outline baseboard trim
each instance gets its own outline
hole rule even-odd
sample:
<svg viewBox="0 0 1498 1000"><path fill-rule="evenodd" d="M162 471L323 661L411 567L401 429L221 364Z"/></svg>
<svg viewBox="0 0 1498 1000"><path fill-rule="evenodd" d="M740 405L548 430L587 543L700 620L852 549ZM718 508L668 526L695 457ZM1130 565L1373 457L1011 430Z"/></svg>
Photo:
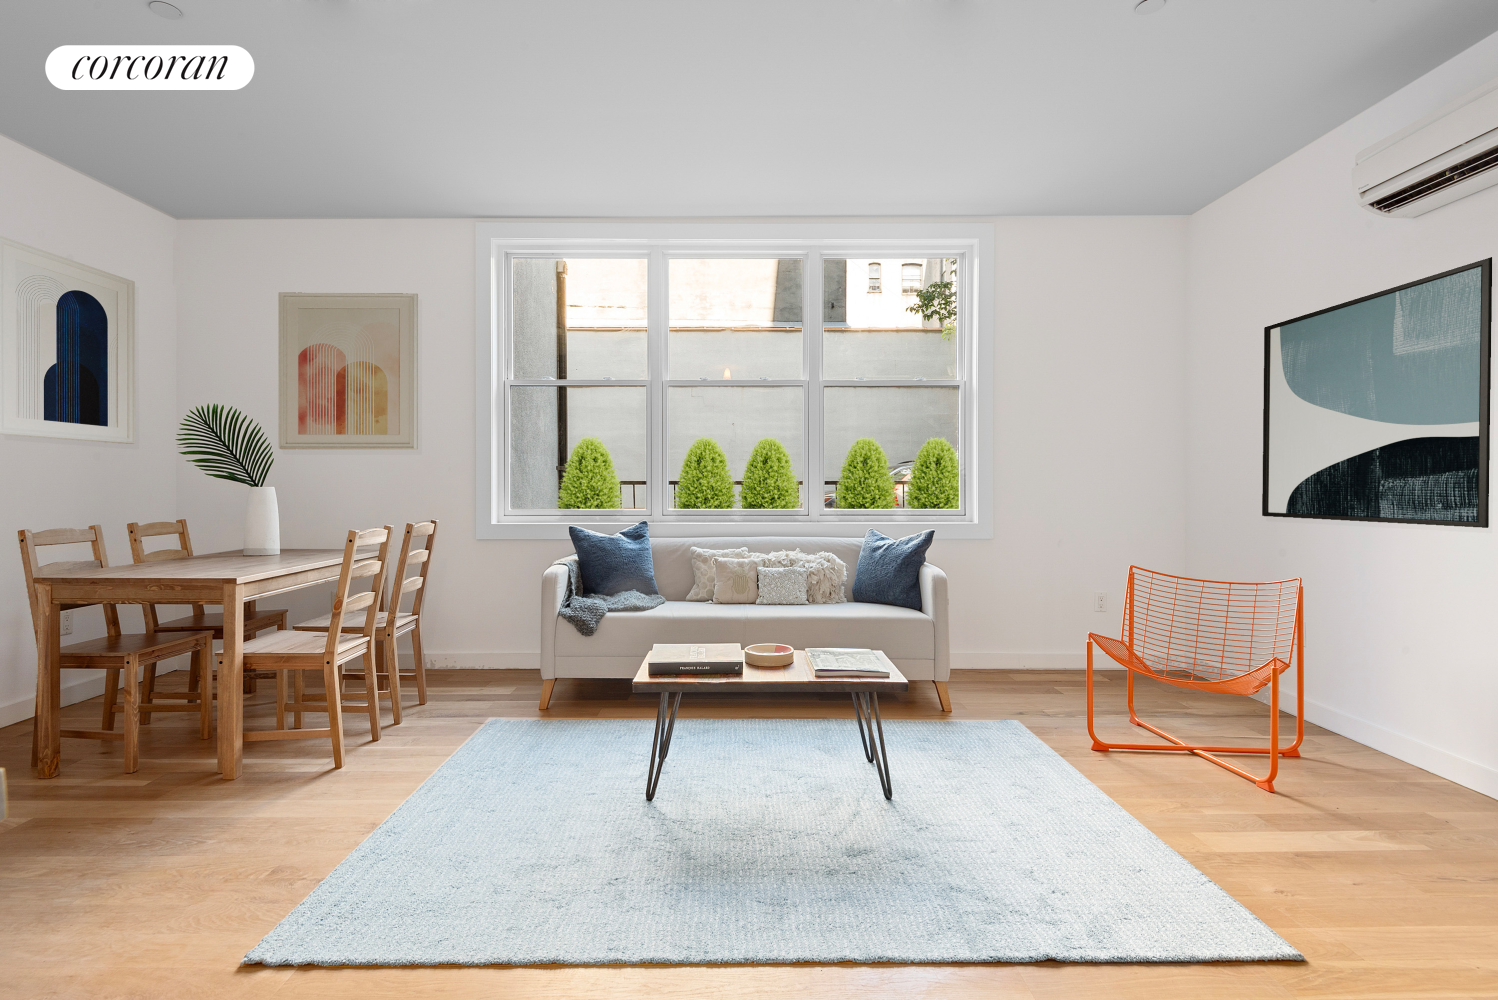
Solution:
<svg viewBox="0 0 1498 1000"><path fill-rule="evenodd" d="M1085 670L1086 660L1085 652L1011 652L989 651L954 651L950 653L951 669L1043 670ZM1104 667L1095 661L1095 667L1100 669Z"/></svg>
<svg viewBox="0 0 1498 1000"><path fill-rule="evenodd" d="M539 651L503 651L499 652L452 652L426 654L426 668L432 670L455 669L515 669L538 670L540 658Z"/></svg>
<svg viewBox="0 0 1498 1000"><path fill-rule="evenodd" d="M104 692L104 672L91 672L92 676L87 676L61 686L61 703L64 707L101 696ZM12 700L0 706L0 727L12 725L32 719L34 715L35 697L33 695Z"/></svg>
<svg viewBox="0 0 1498 1000"><path fill-rule="evenodd" d="M1372 722L1330 707L1307 698L1305 705L1307 721L1492 798L1498 799L1498 770Z"/></svg>

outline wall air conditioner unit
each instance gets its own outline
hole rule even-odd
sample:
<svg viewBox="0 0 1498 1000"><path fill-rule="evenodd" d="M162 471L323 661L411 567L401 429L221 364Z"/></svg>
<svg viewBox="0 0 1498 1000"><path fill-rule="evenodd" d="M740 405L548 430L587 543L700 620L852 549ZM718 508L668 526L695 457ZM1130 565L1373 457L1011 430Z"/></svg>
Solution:
<svg viewBox="0 0 1498 1000"><path fill-rule="evenodd" d="M1419 216L1498 183L1498 80L1494 80L1359 153L1352 173L1360 204L1377 214L1395 217Z"/></svg>

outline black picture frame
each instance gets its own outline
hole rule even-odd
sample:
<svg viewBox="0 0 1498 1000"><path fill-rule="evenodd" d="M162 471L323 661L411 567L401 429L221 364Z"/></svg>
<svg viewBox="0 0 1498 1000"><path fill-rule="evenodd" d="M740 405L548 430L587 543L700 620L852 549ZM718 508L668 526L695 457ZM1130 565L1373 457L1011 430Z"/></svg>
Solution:
<svg viewBox="0 0 1498 1000"><path fill-rule="evenodd" d="M1264 330L1263 406L1262 417L1262 478L1261 515L1267 517L1374 522L1484 528L1489 527L1489 426L1491 350L1492 258L1487 258L1267 326ZM1478 508L1476 521L1462 521L1331 514L1311 514L1270 511L1270 434L1271 426L1270 399L1272 368L1272 331L1285 326L1458 274L1479 267L1481 271L1479 406Z"/></svg>

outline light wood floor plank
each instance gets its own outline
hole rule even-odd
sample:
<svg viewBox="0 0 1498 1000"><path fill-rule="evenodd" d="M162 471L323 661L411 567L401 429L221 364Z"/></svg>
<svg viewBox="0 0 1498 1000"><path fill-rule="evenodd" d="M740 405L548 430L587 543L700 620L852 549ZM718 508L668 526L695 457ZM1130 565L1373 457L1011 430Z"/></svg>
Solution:
<svg viewBox="0 0 1498 1000"><path fill-rule="evenodd" d="M186 716L159 716L142 740L140 771L123 775L120 746L65 740L62 779L29 778L30 723L0 730L0 762L11 775L12 818L0 824L0 938L7 963L0 997L459 998L463 997L780 998L956 997L1291 998L1496 997L1498 988L1498 802L1312 726L1301 759L1283 762L1276 796L1186 755L1093 754L1083 726L1082 677L1070 672L963 672L950 685L955 712L945 718L929 683L881 703L886 719L1019 719L1118 802L1309 956L1306 964L938 966L793 966L428 969L240 969L237 961L490 716L535 717L540 680L533 672L434 671L427 706L406 705L404 725L384 728L377 744L356 716L348 718L348 765L334 773L327 750L314 743L257 743L246 751L244 778L224 783L213 771L214 747ZM1263 708L1244 699L1140 687L1137 702L1146 719L1211 740L1262 738L1268 731ZM848 699L700 696L683 701L681 718L852 717ZM561 681L549 718L653 718L655 699L633 697L620 681ZM1109 733L1129 734L1120 675L1105 673L1099 686L1100 724ZM249 701L250 728L274 723L268 686ZM98 701L67 708L63 725L91 725ZM175 689L185 675L172 674L162 684Z"/></svg>

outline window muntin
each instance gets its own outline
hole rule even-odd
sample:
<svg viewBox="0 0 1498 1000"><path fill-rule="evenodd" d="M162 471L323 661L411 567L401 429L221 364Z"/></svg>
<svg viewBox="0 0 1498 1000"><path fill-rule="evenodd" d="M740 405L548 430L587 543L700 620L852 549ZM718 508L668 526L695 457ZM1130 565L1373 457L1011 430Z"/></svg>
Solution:
<svg viewBox="0 0 1498 1000"><path fill-rule="evenodd" d="M576 348L568 352L568 378L559 386L554 376L524 376L518 366L507 369L506 398L517 388L568 389L645 389L645 405L626 395L602 397L616 404L593 408L603 422L624 414L623 427L608 429L621 443L611 445L622 494L618 520L644 516L654 521L778 521L784 523L825 520L849 523L847 529L827 528L840 534L860 522L911 518L929 523L934 518L955 517L988 531L985 518L971 519L967 506L973 471L967 467L974 443L967 433L974 403L966 377L965 350L974 349L970 324L976 304L963 302L961 324L951 323L950 338L942 338L940 328L916 315L891 316L884 333L908 332L929 344L943 342L935 361L911 350L835 350L831 338L858 327L864 288L849 285L849 271L866 273L869 263L890 264L889 257L821 251L814 241L803 242L792 255L745 244L750 253L733 254L725 245L714 246L710 254L677 249L662 241L639 241L629 252L629 267L646 269L646 310L637 291L633 297L646 319L646 378L621 379L596 368L578 376ZM797 330L786 315L777 317L770 292L770 323L753 323L763 333L766 326L802 342L801 371L791 374L791 350L765 358L766 351L740 351L741 362L728 361L728 380L714 358L682 353L673 358L672 341L687 331L671 329L670 306L678 303L677 318L688 317L669 280L673 263L691 260L700 273L703 261L771 261L762 267L770 274L784 261L800 262L802 275L820 271L820 284L802 281L803 315ZM956 446L962 463L961 489L963 506L953 511L870 511L830 509L834 488L824 481L837 479L850 434L879 440L892 467L907 464L896 472L908 476L910 456L900 451L903 441L926 435L946 437ZM680 478L682 454L697 436L711 436L724 448L734 480L741 480L748 450L762 437L774 437L786 447L802 487L799 510L759 510L683 511L674 509L672 481ZM540 495L550 502L550 491L522 490L507 482L496 522L516 517L563 523L577 519L572 513L558 513L555 506L529 506ZM498 236L492 242L495 273L506 273L516 259L543 257L565 261L568 279L574 274L575 261L607 258L612 253L606 244L557 240L587 247L582 253L567 250L553 255L505 250ZM714 415L714 423L692 415L692 389L781 389L785 399L769 409L722 404L713 397L696 396L696 406ZM967 282L970 251L960 240L946 247L932 243L926 255L897 257L893 265L934 263L938 274ZM934 409L955 414L955 420L943 418L931 434L932 406L914 404L932 397L918 393L879 400L878 393L844 395L829 390L948 389L935 395L954 400ZM509 450L514 424L526 419L505 403L504 445L495 456L507 477L515 458ZM570 391L561 395L571 404L567 448L588 431L578 425L586 395ZM502 366L512 362L510 317L497 312L496 347L503 347ZM882 411L897 424L911 423L902 433L868 423L864 434L846 425ZM733 332L732 319L745 326L742 309L739 315L697 316L708 321L695 325ZM764 302L741 296L736 300L764 312ZM765 415L773 411L785 426L770 426ZM552 446L553 484L558 478L556 445ZM898 297L892 303L902 311L912 300ZM568 291L568 306L586 305ZM643 470L629 457L644 454ZM752 374L768 367L779 376ZM574 331L567 329L569 344L577 343ZM701 372L696 376L678 377L684 372ZM734 456L735 449L747 452L743 458ZM565 314L578 315L577 308L568 308ZM799 420L802 434L794 434ZM545 459L531 458L535 466Z"/></svg>

